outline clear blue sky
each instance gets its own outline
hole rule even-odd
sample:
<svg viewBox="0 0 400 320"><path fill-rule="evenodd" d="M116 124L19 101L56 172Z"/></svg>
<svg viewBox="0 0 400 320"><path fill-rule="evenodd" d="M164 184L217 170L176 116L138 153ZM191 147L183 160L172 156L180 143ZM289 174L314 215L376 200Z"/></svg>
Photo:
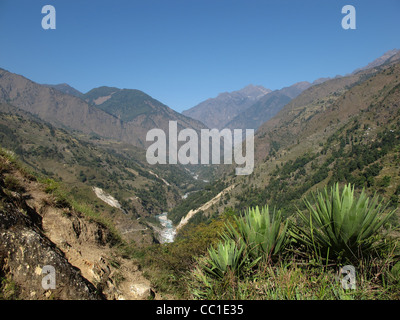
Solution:
<svg viewBox="0 0 400 320"><path fill-rule="evenodd" d="M259 84L271 89L278 89L302 80L313 81L318 78L348 73L368 63L389 50L400 47L400 0L371 1L367 0L145 0L138 1L73 0L0 0L0 67L22 75L38 83L67 83L83 92L102 85L140 89L178 111L187 109L208 98L214 97L221 92L237 90L249 84ZM341 26L342 15L341 8L347 4L354 5L357 11L357 30L344 30ZM56 30L43 30L41 26L42 15L41 10L48 3L56 8Z"/></svg>

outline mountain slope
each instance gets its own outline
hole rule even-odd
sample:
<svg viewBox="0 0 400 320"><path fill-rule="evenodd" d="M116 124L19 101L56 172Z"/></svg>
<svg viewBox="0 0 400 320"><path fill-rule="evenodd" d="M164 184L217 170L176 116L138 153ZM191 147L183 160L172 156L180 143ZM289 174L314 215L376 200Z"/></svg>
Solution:
<svg viewBox="0 0 400 320"><path fill-rule="evenodd" d="M0 286L0 295L1 299L46 300L60 299L64 300L125 299L136 299L159 298L151 289L150 284L132 260L124 258L115 246L115 241L107 227L65 204L60 203L47 191L48 186L39 183L35 177L29 174L15 161L11 155L1 150L0 159L0 275L2 280ZM42 285L45 274L41 272L45 266L52 266L55 272L54 289L45 289Z"/></svg>
<svg viewBox="0 0 400 320"><path fill-rule="evenodd" d="M53 88L57 90L66 94L74 96L82 99L83 93L65 83L62 84L58 84L54 85L48 84L42 84L43 86Z"/></svg>
<svg viewBox="0 0 400 320"><path fill-rule="evenodd" d="M4 70L0 70L0 102L4 102L31 113L48 122L59 127L65 127L81 131L84 133L94 133L102 136L120 139L123 139L123 127L121 122L117 118L89 105L79 98L65 94L53 88L46 87L38 84L24 77Z"/></svg>
<svg viewBox="0 0 400 320"><path fill-rule="evenodd" d="M160 128L167 132L169 121L176 120L180 128L193 128L197 130L205 127L202 123L184 116L159 103L156 104L154 98L150 104L150 97L144 94L141 96L146 96L147 102L141 101L150 108L143 113L137 113L135 117L124 121L114 115L118 109L129 103L129 99L115 101L115 104L106 108L110 112L105 112L95 105L89 104L83 100L71 95L65 94L55 89L40 85L25 78L2 69L0 69L0 102L4 102L31 113L56 126L80 131L86 134L93 134L129 143L141 147L146 147L146 133L153 128ZM135 110L136 106L131 104L131 109Z"/></svg>
<svg viewBox="0 0 400 320"><path fill-rule="evenodd" d="M252 176L248 177L248 183L251 187L243 189L238 197L237 207L242 208L255 203L277 205L288 208L310 190L338 181L355 183L358 188L366 187L378 191L388 199L396 195L400 179L398 170L393 170L393 164L398 162L396 155L400 145L400 133L397 128L400 118L400 63L380 70L370 69L356 76L329 81L317 87L311 88L284 108L276 118L261 127L256 136L256 155L258 164ZM386 186L384 180L390 180Z"/></svg>
<svg viewBox="0 0 400 320"><path fill-rule="evenodd" d="M27 113L9 105L0 104L0 146L14 152L30 169L48 178L55 180L51 185L62 185L62 194L76 201L86 203L93 212L111 221L123 238L128 241L135 241L138 246L147 245L153 242L157 235L150 224L154 223L156 215L169 210L181 201L183 193L200 188L203 182L195 179L182 166L150 166L145 159L145 151L133 146L112 140L75 134L55 127ZM95 188L100 188L105 193L113 197L120 203L122 208L108 204L96 196ZM146 230L140 233L134 230Z"/></svg>
<svg viewBox="0 0 400 320"><path fill-rule="evenodd" d="M210 128L216 128L220 129L225 128L226 124L236 116L245 110L251 105L257 101L262 97L270 93L270 90L260 86L249 85L242 89L237 91L221 93L215 98L211 98L189 109L182 112L184 115L200 121Z"/></svg>
<svg viewBox="0 0 400 320"><path fill-rule="evenodd" d="M165 129L168 127L167 122L170 120L178 121L180 126L186 128L193 128L197 130L204 128L203 124L197 121L183 115L173 110L140 90L132 89L120 89L113 87L107 87L103 86L91 90L82 97L84 100L109 114L113 115L125 123L131 125L147 130L151 129L150 124L154 124L154 128L161 128Z"/></svg>
<svg viewBox="0 0 400 320"><path fill-rule="evenodd" d="M298 96L301 92L310 87L312 84L305 82L300 82L288 87L274 91L264 96L257 101L226 124L226 127L232 129L258 129L259 126L273 117L288 103L294 98Z"/></svg>
<svg viewBox="0 0 400 320"><path fill-rule="evenodd" d="M356 69L352 74L354 74L360 71L361 71L377 67L381 66L383 64L397 55L399 55L400 54L400 50L398 49L392 49L394 50L390 50L385 53L380 57L376 59L367 65L361 68Z"/></svg>
<svg viewBox="0 0 400 320"><path fill-rule="evenodd" d="M205 211L202 215L211 216L223 212L224 208L232 207L240 211L251 206L262 205L278 206L287 215L295 214L297 207L302 208L301 199L311 191L336 182L355 184L358 190L366 186L369 193L378 192L394 207L398 206L400 191L399 153L400 147L400 62L395 62L359 72L350 76L333 79L311 87L289 103L273 118L262 125L256 133L255 142L255 151L256 165L252 174L248 176L236 176L225 169L224 185L236 187L220 198L218 206L214 206ZM200 221L205 219L196 217Z"/></svg>

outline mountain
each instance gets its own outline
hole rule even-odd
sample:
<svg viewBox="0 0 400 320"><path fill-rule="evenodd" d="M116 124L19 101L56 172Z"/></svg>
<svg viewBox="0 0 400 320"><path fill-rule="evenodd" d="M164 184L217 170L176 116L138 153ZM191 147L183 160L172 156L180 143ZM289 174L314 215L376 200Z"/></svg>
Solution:
<svg viewBox="0 0 400 320"><path fill-rule="evenodd" d="M288 87L274 91L262 98L253 105L237 116L227 124L227 127L232 129L236 128L240 129L251 128L256 129L274 116L289 102L311 86L321 84L331 79L329 78L319 78L312 83L304 82L300 82ZM355 70L352 74L377 67L400 58L400 50L394 49L387 52L366 66L362 68ZM337 75L336 79L342 77Z"/></svg>
<svg viewBox="0 0 400 320"><path fill-rule="evenodd" d="M184 115L200 121L210 128L216 128L220 129L225 128L226 124L261 98L272 91L261 86L248 85L242 89L237 91L220 93L216 98L211 98L189 109L182 112Z"/></svg>
<svg viewBox="0 0 400 320"><path fill-rule="evenodd" d="M205 127L202 123L180 114L138 90L122 90L111 88L106 90L117 90L116 96L108 101L102 88L88 93L86 97L88 102L50 87L40 85L22 76L0 69L0 102L4 102L31 113L56 126L80 131L85 134L93 134L129 143L136 146L146 147L146 133L153 128L160 128L167 132L169 121L177 121L180 128L191 128L198 130ZM97 104L87 103L96 101ZM98 103L103 99L103 103Z"/></svg>
<svg viewBox="0 0 400 320"><path fill-rule="evenodd" d="M201 121L209 127L237 129L253 129L257 130L259 126L273 117L289 102L311 86L320 84L331 79L329 78L320 78L311 83L305 81L297 83L279 90L272 91L259 86L249 86L241 90L230 93L224 93L213 99L209 99L188 110L184 111L183 114ZM394 49L387 52L366 66L355 70L352 74L365 70L380 66L400 57L400 50ZM259 88L262 88L264 94L257 95ZM249 100L242 97L248 96L253 98ZM335 78L340 78L340 75Z"/></svg>
<svg viewBox="0 0 400 320"><path fill-rule="evenodd" d="M260 99L245 110L240 113L229 122L226 125L227 128L234 129L257 129L262 124L274 116L288 103L306 89L313 85L308 82L300 82L288 87L282 89L273 91L262 97Z"/></svg>
<svg viewBox="0 0 400 320"><path fill-rule="evenodd" d="M358 72L380 66L389 60L393 57L400 54L400 50L398 49L392 49L383 54L382 56L376 59L367 65L361 68L356 69L352 74L354 74Z"/></svg>
<svg viewBox="0 0 400 320"><path fill-rule="evenodd" d="M159 127L165 127L159 125L162 116L163 118L170 120L175 120L179 122L182 127L201 129L205 127L202 124L175 111L140 90L132 89L120 89L113 87L103 87L93 89L83 95L82 99L99 109L100 109L116 117L125 123L137 123L138 126L143 125L147 122L153 122Z"/></svg>
<svg viewBox="0 0 400 320"><path fill-rule="evenodd" d="M56 126L78 130L87 134L93 133L105 137L107 137L123 139L123 127L121 121L99 109L91 106L84 101L74 96L69 95L55 89L40 85L22 76L4 70L0 70L0 102L7 103L35 115L40 118L51 123Z"/></svg>
<svg viewBox="0 0 400 320"><path fill-rule="evenodd" d="M343 77L338 77L310 87L288 103L272 118L260 126L255 135L255 168L250 176L235 176L233 168L225 168L218 184L223 186L205 199L210 205L206 205L193 195L191 201L199 205L195 208L190 208L191 212L201 212L194 217L194 221L203 221L222 213L228 207L240 212L249 207L268 205L284 210L287 216L295 214L298 208L303 208L302 199L312 191L337 182L354 184L359 192L364 186L370 194L377 192L393 207L398 207L400 192L400 179L398 150L400 146L400 56L397 60L393 58L378 66ZM174 220L179 222L189 211L181 210ZM215 204L211 201L219 192L219 198ZM188 205L183 202L179 206L183 208ZM216 184L207 189L216 188ZM398 223L398 215L394 221Z"/></svg>
<svg viewBox="0 0 400 320"><path fill-rule="evenodd" d="M371 194L377 192L393 205L397 206L400 181L399 172L395 168L398 163L396 153L400 145L400 132L397 127L400 120L399 106L400 96L400 64L398 63L365 70L352 76L329 80L320 85L311 87L287 105L272 119L260 127L255 137L255 156L257 165L247 184L253 187L237 189L236 208L243 208L256 203L262 205L267 203L294 212L294 205L302 206L300 199L311 191L336 182L354 184L359 191L365 186Z"/></svg>
<svg viewBox="0 0 400 320"><path fill-rule="evenodd" d="M337 182L354 184L358 193L365 187L368 194L378 193L393 208L398 207L400 192L400 60L397 53L381 63L347 76L301 83L259 96L244 112L276 113L267 121L259 125L255 137L255 165L253 173L247 176L235 176L232 167L226 166L219 180L203 186L181 166L151 166L147 164L141 136L148 128L167 125L169 119L177 119L181 125L203 128L201 123L176 114L164 105L141 91L111 87L95 88L79 98L39 84L0 69L0 236L0 296L28 299L102 299L151 299L157 297L149 283L156 277L155 288L176 287L181 282L181 275L193 270L199 254L204 254L223 232L224 224L250 207L266 205L282 210L283 217L296 222L298 211L304 208L302 200L314 191ZM148 247L156 241L156 231L162 227L154 215L167 210L175 223L182 221L179 240L166 246ZM41 288L42 267L49 260L59 273L57 290L49 292ZM398 227L398 214L389 221ZM136 259L141 259L142 266L136 266ZM257 286L255 298L260 295ZM153 270L154 264L161 270Z"/></svg>
<svg viewBox="0 0 400 320"><path fill-rule="evenodd" d="M82 93L76 89L65 83L61 84L57 84L55 85L47 84L42 84L43 86L53 88L57 90L66 94L74 96L80 98L82 98L83 94L84 93Z"/></svg>
<svg viewBox="0 0 400 320"><path fill-rule="evenodd" d="M63 196L70 198L77 202L82 201L92 208L93 212L111 221L124 240L135 242L137 246L148 245L156 239L155 229L146 223L154 224L154 216L163 212L168 211L181 201L185 193L201 188L204 182L194 179L190 173L181 166L149 165L146 160L145 151L141 148L117 141L60 129L24 111L7 104L0 104L0 146L14 153L24 165L32 171L54 181L54 185L61 183ZM147 230L140 233L131 230ZM107 201L107 197L113 201Z"/></svg>

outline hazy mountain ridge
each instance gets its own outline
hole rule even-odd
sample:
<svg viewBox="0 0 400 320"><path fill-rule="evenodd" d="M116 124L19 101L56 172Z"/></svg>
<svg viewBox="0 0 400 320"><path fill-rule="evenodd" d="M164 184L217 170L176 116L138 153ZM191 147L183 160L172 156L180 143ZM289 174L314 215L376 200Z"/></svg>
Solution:
<svg viewBox="0 0 400 320"><path fill-rule="evenodd" d="M259 99L258 101L253 104L244 111L239 114L232 120L226 124L226 127L232 129L253 129L257 130L259 126L273 117L284 106L313 84L306 82L300 82L288 87L282 88L282 89L273 91Z"/></svg>
<svg viewBox="0 0 400 320"><path fill-rule="evenodd" d="M202 122L210 128L216 128L221 129L238 114L245 110L257 100L271 92L272 91L261 86L248 85L240 90L229 92L220 93L216 98L211 98L189 109L182 112L182 114Z"/></svg>
<svg viewBox="0 0 400 320"><path fill-rule="evenodd" d="M216 98L207 100L190 109L183 112L184 114L201 121L207 125L221 129L226 127L232 129L257 129L264 123L275 116L285 105L304 91L312 86L321 84L332 79L328 77L317 79L311 83L306 81L296 83L290 86L277 90L271 91L264 95L259 96L251 103L242 105L241 109L237 108L236 104L228 100L224 101L224 97L230 97L228 92L221 94ZM400 50L394 49L387 52L364 67L354 70L352 75L362 71L380 66L386 63L390 63L400 57ZM335 79L342 78L339 74ZM240 90L233 93L242 91Z"/></svg>
<svg viewBox="0 0 400 320"><path fill-rule="evenodd" d="M143 92L136 89L120 89L113 87L100 87L91 90L82 96L84 100L109 114L113 115L125 123L137 123L140 118L144 118L138 125L143 124L147 129L146 121L154 121L156 129L158 125L157 118L161 116L165 117L165 119L178 121L180 126L197 129L205 128L203 124L197 121L187 117L173 110L167 106ZM161 127L165 128L168 121L165 121Z"/></svg>

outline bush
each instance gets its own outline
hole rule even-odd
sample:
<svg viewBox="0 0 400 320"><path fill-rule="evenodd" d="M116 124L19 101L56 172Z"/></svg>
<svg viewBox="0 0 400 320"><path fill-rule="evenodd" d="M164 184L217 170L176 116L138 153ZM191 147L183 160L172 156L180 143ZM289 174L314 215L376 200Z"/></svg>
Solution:
<svg viewBox="0 0 400 320"><path fill-rule="evenodd" d="M242 243L242 245L246 247L249 254L253 259L263 258L268 261L280 255L283 251L288 242L288 234L287 230L288 226L288 219L284 225L282 219L282 214L280 210L276 211L275 208L271 215L268 206L259 209L258 205L254 208L249 208L243 217L235 218L236 228L231 224L227 225L227 233L226 237L230 238Z"/></svg>
<svg viewBox="0 0 400 320"><path fill-rule="evenodd" d="M219 278L223 278L226 273L230 270L237 274L239 273L242 266L245 261L244 247L232 240L228 239L224 241L225 242L220 241L216 250L212 247L208 249L209 259L206 260L206 264L202 267L206 272Z"/></svg>
<svg viewBox="0 0 400 320"><path fill-rule="evenodd" d="M328 192L327 188L313 195L315 206L305 199L305 204L308 210L308 215L298 211L300 217L306 226L297 228L294 233L295 238L319 255L323 257L329 257L339 261L343 259L352 260L357 260L366 255L370 255L382 248L383 244L382 238L377 233L394 213L395 209L384 215L387 205L383 205L383 201L380 201L376 195L371 199L368 197L363 189L361 194L357 198L354 194L354 186L349 184L344 187L340 194L339 185L336 183Z"/></svg>
<svg viewBox="0 0 400 320"><path fill-rule="evenodd" d="M288 221L283 225L281 211L274 211L271 215L268 206L260 210L259 207L251 208L246 212L244 216L239 218L235 217L235 225L229 222L225 223L226 232L222 236L223 240L219 242L216 248L212 247L208 248L208 255L199 261L196 273L205 279L209 277L222 280L229 275L239 277L250 272L260 261L270 262L281 255L289 239L287 229L288 225Z"/></svg>
<svg viewBox="0 0 400 320"><path fill-rule="evenodd" d="M8 176L4 178L4 183L6 188L12 191L14 191L20 193L24 192L25 190L25 189L15 177L11 176Z"/></svg>

